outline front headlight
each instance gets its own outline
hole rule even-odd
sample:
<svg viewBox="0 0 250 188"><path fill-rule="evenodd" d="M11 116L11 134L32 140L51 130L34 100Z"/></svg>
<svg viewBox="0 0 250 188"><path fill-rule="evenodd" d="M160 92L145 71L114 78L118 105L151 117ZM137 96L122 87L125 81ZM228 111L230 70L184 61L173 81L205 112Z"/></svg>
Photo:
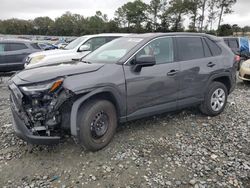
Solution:
<svg viewBox="0 0 250 188"><path fill-rule="evenodd" d="M250 62L243 62L241 66L243 67L241 68L250 68Z"/></svg>
<svg viewBox="0 0 250 188"><path fill-rule="evenodd" d="M51 93L55 91L62 85L63 81L63 79L61 78L59 79L58 79L54 81L44 83L29 85L30 86L25 86L19 87L25 92L32 93L48 91L50 93Z"/></svg>
<svg viewBox="0 0 250 188"><path fill-rule="evenodd" d="M31 58L30 62L29 63L29 64L33 64L37 63L46 57L45 55L41 55Z"/></svg>

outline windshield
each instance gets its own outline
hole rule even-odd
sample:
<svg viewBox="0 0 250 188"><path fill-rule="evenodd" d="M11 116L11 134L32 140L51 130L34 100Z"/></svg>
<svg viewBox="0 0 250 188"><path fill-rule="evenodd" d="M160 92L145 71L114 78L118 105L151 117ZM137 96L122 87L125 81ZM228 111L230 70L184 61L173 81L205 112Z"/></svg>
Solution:
<svg viewBox="0 0 250 188"><path fill-rule="evenodd" d="M69 43L64 49L69 50L71 50L75 48L81 43L85 40L86 40L86 37L80 37L76 39Z"/></svg>
<svg viewBox="0 0 250 188"><path fill-rule="evenodd" d="M123 37L125 38L120 38L112 41L101 47L84 58L82 60L87 62L96 63L115 63L123 57L133 48L143 40L142 38L133 38Z"/></svg>

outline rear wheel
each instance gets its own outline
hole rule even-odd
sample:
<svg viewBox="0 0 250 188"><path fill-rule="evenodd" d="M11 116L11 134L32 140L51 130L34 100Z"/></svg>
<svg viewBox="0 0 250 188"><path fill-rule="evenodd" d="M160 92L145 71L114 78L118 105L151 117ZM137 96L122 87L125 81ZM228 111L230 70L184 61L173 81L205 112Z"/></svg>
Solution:
<svg viewBox="0 0 250 188"><path fill-rule="evenodd" d="M228 91L226 87L223 83L217 82L213 82L208 88L207 92L206 93L205 98L203 102L200 107L200 110L205 114L211 116L215 116L220 114L224 109L227 103Z"/></svg>
<svg viewBox="0 0 250 188"><path fill-rule="evenodd" d="M109 143L112 139L115 133L117 125L117 115L116 110L113 104L110 102L106 100L92 100L84 104L84 105L81 111L82 118L80 120L80 144L87 149L92 151L96 151L101 149L108 145Z"/></svg>

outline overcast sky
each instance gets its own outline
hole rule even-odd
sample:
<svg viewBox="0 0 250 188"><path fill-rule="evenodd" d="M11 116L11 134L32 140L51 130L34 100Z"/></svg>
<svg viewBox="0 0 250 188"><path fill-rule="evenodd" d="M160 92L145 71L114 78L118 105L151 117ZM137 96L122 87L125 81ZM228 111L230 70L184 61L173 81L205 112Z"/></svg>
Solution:
<svg viewBox="0 0 250 188"><path fill-rule="evenodd" d="M97 10L99 10L104 13L108 15L109 18L112 18L116 9L124 4L130 0L0 0L0 19L16 18L25 19L33 19L39 16L48 16L53 19L63 14L64 12L69 11L73 13L77 13L86 16L90 16L94 15ZM250 5L250 0L238 0L236 5L233 7L234 13L230 15L224 16L223 23L236 24L241 26L250 25L250 13L249 9ZM151 0L142 0L147 3Z"/></svg>

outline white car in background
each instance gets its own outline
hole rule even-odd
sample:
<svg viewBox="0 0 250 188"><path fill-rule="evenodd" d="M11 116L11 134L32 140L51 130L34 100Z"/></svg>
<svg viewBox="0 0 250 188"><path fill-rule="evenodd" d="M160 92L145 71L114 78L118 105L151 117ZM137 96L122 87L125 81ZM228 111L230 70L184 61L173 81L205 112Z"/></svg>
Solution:
<svg viewBox="0 0 250 188"><path fill-rule="evenodd" d="M115 39L121 37L129 35L127 34L99 34L95 35L87 35L80 37L76 39L70 43L63 49L44 51L30 54L25 60L25 69L38 67L43 66L60 63L66 62L74 60L80 60L80 59L101 46Z"/></svg>

